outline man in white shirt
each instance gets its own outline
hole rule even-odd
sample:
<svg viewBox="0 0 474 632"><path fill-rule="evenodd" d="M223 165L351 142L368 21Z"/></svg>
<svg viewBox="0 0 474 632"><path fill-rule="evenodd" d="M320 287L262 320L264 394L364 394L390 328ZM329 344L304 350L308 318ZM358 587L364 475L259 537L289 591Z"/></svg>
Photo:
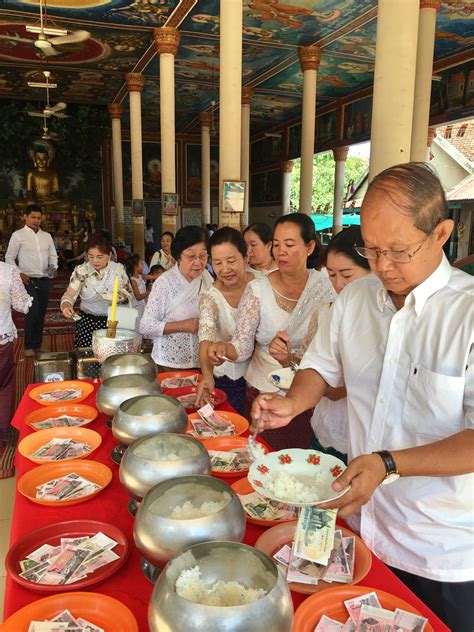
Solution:
<svg viewBox="0 0 474 632"><path fill-rule="evenodd" d="M314 406L321 399L327 386L346 384L349 424L349 466L333 485L337 492L351 485L351 489L336 501L320 506L338 508L340 517L349 517L349 523L359 529L366 543L455 632L472 632L474 626L472 599L474 584L474 491L474 280L469 275L451 268L442 250L453 229L441 183L426 164L411 163L386 169L371 182L362 206L361 227L364 244L356 245L357 252L368 259L373 273L348 285L335 301L329 334L316 336L304 357L287 398L264 394L253 406L254 421L262 409L264 428L284 426L297 414Z"/></svg>
<svg viewBox="0 0 474 632"><path fill-rule="evenodd" d="M53 278L57 274L58 258L51 235L41 230L42 210L38 205L31 204L26 207L26 211L24 215L25 225L22 229L14 232L10 240L5 257L6 262L19 268L22 280L28 293L33 299L32 305L25 317L25 356L33 356L35 351L40 349L42 345L44 321L48 302L49 284L49 278Z"/></svg>

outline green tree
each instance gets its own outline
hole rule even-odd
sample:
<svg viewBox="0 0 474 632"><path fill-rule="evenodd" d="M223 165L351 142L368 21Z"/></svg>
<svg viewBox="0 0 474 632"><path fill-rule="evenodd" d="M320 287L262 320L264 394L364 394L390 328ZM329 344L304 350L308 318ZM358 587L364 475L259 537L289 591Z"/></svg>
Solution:
<svg viewBox="0 0 474 632"><path fill-rule="evenodd" d="M333 199L334 191L334 177L335 163L332 151L314 154L313 163L313 188L312 205L314 210L320 208L323 210L329 203L328 212L332 214ZM368 160L357 156L347 157L345 172L345 182L344 187L346 191L350 180L357 182L368 167ZM299 208L299 199L301 160L297 158L294 162L294 166L292 174L291 195L291 203L294 208Z"/></svg>

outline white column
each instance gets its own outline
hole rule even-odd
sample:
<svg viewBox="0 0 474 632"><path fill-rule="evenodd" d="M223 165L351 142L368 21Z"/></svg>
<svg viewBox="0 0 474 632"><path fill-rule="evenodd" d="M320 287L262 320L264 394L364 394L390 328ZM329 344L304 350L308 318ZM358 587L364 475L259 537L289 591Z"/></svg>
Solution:
<svg viewBox="0 0 474 632"><path fill-rule="evenodd" d="M410 160L414 161L423 162L426 156L426 139L428 131L433 65L436 23L436 14L440 7L440 0L420 0L416 70L414 103Z"/></svg>
<svg viewBox="0 0 474 632"><path fill-rule="evenodd" d="M112 131L112 145L113 167L113 182L115 217L114 231L117 238L124 239L124 219L123 196L122 144L121 125L121 116L123 112L123 107L117 103L113 103L108 106L109 113L111 117Z"/></svg>
<svg viewBox="0 0 474 632"><path fill-rule="evenodd" d="M241 224L243 228L249 225L249 184L250 147L250 110L253 93L253 89L249 87L242 87L242 94L241 129L241 180L246 182L246 193L244 205L244 211L241 218Z"/></svg>
<svg viewBox="0 0 474 632"><path fill-rule="evenodd" d="M428 133L426 146L425 151L425 157L424 161L428 163L430 162L431 158L430 159L431 153L431 149L433 141L436 136L436 128L428 128Z"/></svg>
<svg viewBox="0 0 474 632"><path fill-rule="evenodd" d="M334 191L333 214L333 221L332 234L333 236L342 230L343 203L344 193L344 188L345 166L349 148L344 146L342 147L334 148L333 152L335 163L335 176Z"/></svg>
<svg viewBox="0 0 474 632"><path fill-rule="evenodd" d="M300 187L299 211L307 214L311 214L312 206L313 180L313 164L315 137L316 103L316 94L317 72L319 68L321 56L321 47L314 45L299 49L299 57L303 75L302 131L301 138L301 164Z"/></svg>
<svg viewBox="0 0 474 632"><path fill-rule="evenodd" d="M419 2L414 0L379 0L378 5L376 51L371 129L371 145L369 175L369 180L383 170L393 165L410 161L413 111L415 84L419 11Z"/></svg>
<svg viewBox="0 0 474 632"><path fill-rule="evenodd" d="M226 223L240 226L240 218L230 217L231 213L223 216L222 207L222 198L223 180L240 180L241 174L241 109L242 63L242 42L243 4L242 0L220 0L220 46L219 101L219 224Z"/></svg>
<svg viewBox="0 0 474 632"><path fill-rule="evenodd" d="M143 177L142 154L142 133L141 110L141 94L144 84L144 76L139 73L127 73L126 78L129 92L130 112L131 161L132 173L132 196L133 200L143 200ZM132 208L133 236L133 250L144 259L144 218L143 214L134 214Z"/></svg>
<svg viewBox="0 0 474 632"><path fill-rule="evenodd" d="M291 186L293 163L292 161L285 161L281 163L282 173L282 214L286 214L290 213L291 205Z"/></svg>
<svg viewBox="0 0 474 632"><path fill-rule="evenodd" d="M202 223L204 224L211 223L211 210L210 187L210 137L211 113L207 112L198 113L201 126L201 177L202 199Z"/></svg>

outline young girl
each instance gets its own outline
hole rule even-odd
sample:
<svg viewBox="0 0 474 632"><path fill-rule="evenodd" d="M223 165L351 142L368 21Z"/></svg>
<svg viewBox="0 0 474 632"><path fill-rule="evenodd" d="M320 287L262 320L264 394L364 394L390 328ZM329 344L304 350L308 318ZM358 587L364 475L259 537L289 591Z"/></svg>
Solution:
<svg viewBox="0 0 474 632"><path fill-rule="evenodd" d="M146 287L146 282L143 278L144 266L144 262L140 258L138 254L134 254L124 263L129 277L132 290L131 303L132 307L138 310L138 317L136 323L136 330L138 331L139 326L145 307L146 300L149 294Z"/></svg>

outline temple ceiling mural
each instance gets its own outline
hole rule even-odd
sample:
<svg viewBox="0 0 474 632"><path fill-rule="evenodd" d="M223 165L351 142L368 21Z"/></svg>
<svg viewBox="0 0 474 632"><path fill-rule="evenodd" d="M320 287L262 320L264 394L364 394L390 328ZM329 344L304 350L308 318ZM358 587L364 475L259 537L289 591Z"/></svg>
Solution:
<svg viewBox="0 0 474 632"><path fill-rule="evenodd" d="M0 0L0 99L42 100L43 91L27 86L27 82L41 78L41 70L49 69L57 86L51 98L57 101L103 104L119 101L128 107L128 99L124 84L124 73L137 70L144 73L146 82L142 97L144 130L159 131L159 65L153 42L153 29L166 24L178 27L182 35L175 66L177 131L198 131L197 116L200 111L213 109L218 119L219 83L219 0L62 0L47 0L47 20L72 31L84 29L92 35L84 41L59 47L56 55L44 57L34 45L35 35L26 31L26 24L38 24L39 0ZM244 0L243 47L243 83L254 88L251 116L252 134L267 130L301 116L302 75L298 60L298 47L317 43L324 50L318 75L317 106L337 107L339 103L369 92L373 81L377 19L377 0ZM437 72L474 58L474 3L461 0L446 0L437 15L435 58Z"/></svg>

